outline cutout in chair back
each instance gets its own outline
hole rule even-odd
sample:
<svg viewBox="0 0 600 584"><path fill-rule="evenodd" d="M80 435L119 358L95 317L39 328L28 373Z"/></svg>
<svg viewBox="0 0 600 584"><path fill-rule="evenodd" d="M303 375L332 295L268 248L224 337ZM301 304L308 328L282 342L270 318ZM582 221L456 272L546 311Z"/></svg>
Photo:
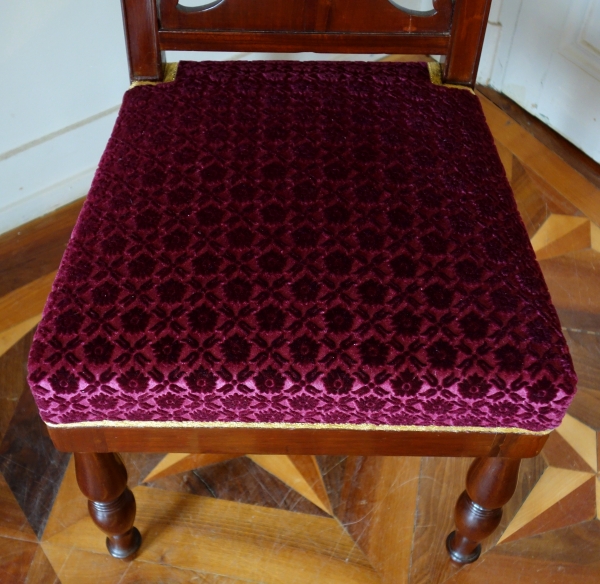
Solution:
<svg viewBox="0 0 600 584"><path fill-rule="evenodd" d="M433 15L436 11L434 7L434 0L388 0L395 6L406 13L424 16ZM208 10L226 1L227 0L178 0L178 8L183 9L187 12Z"/></svg>
<svg viewBox="0 0 600 584"><path fill-rule="evenodd" d="M178 0L178 9L182 10L186 12L198 12L208 10L215 7L220 4L227 0Z"/></svg>
<svg viewBox="0 0 600 584"><path fill-rule="evenodd" d="M161 30L241 31L274 32L375 33L400 34L404 33L449 32L452 18L452 0L252 0L161 0L159 5Z"/></svg>
<svg viewBox="0 0 600 584"><path fill-rule="evenodd" d="M436 13L436 9L434 5L434 0L389 0L390 3L406 13L421 16L429 16Z"/></svg>

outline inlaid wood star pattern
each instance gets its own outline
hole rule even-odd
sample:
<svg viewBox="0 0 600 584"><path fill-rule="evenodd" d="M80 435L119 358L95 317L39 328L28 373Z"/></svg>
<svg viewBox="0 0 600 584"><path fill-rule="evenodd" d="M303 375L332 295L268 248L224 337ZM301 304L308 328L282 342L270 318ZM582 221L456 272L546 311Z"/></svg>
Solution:
<svg viewBox="0 0 600 584"><path fill-rule="evenodd" d="M460 568L447 561L443 540L451 528L453 505L463 486L468 459L319 456L240 456L176 453L123 455L138 504L138 525L144 537L143 549L132 562L120 562L107 555L103 537L88 517L86 503L76 484L72 459L51 449L25 382L25 365L32 334L81 203L74 204L13 233L0 236L0 575L1 582L176 582L198 581L212 584L321 582L326 583L504 583L510 580L533 582L597 582L600 565L600 479L599 472L600 408L600 190L486 99L481 101L570 346L579 379L579 391L561 427L553 434L541 456L524 461L516 494L506 508L500 529L485 544L480 562Z"/></svg>

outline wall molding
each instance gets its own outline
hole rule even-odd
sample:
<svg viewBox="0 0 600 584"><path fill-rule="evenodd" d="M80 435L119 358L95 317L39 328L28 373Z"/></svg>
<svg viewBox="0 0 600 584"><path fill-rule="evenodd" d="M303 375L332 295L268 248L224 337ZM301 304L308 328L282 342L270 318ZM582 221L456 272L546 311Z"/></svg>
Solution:
<svg viewBox="0 0 600 584"><path fill-rule="evenodd" d="M600 27L600 4L592 0L588 0L586 4L580 3L573 3L569 12L566 26L559 47L559 52L571 62L600 81L600 47L597 39L593 37L595 28Z"/></svg>
<svg viewBox="0 0 600 584"><path fill-rule="evenodd" d="M0 153L0 162L31 148L38 146L48 141L56 138L73 130L75 130L89 123L91 123L105 116L118 112L120 105L115 106L72 124L23 144L13 149Z"/></svg>
<svg viewBox="0 0 600 584"><path fill-rule="evenodd" d="M12 230L20 225L46 214L87 194L97 165L114 125L119 106L116 106L9 151L5 152L0 161L0 233Z"/></svg>

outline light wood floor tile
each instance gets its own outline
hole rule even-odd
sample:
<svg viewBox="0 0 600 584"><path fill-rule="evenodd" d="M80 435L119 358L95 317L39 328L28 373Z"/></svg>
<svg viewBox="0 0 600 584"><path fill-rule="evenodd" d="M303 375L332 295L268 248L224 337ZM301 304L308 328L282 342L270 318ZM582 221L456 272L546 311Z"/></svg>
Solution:
<svg viewBox="0 0 600 584"><path fill-rule="evenodd" d="M236 458L236 455L220 454L193 454L174 453L167 454L143 480L143 482L147 482L155 480L162 477L204 467L213 464Z"/></svg>
<svg viewBox="0 0 600 584"><path fill-rule="evenodd" d="M76 481L74 459L71 457L66 471L42 536L43 541L48 539L70 526L87 517L87 500L79 489Z"/></svg>
<svg viewBox="0 0 600 584"><path fill-rule="evenodd" d="M515 533L544 512L594 476L590 473L549 467L544 473L529 495L527 499L500 538L498 543L508 540L511 535Z"/></svg>
<svg viewBox="0 0 600 584"><path fill-rule="evenodd" d="M24 336L38 324L41 319L41 313L40 313L8 329L3 330L0 334L0 356L2 356Z"/></svg>
<svg viewBox="0 0 600 584"><path fill-rule="evenodd" d="M0 298L0 313L2 316L0 327L0 332L6 331L41 314L56 274L56 272L52 272Z"/></svg>
<svg viewBox="0 0 600 584"><path fill-rule="evenodd" d="M361 460L360 467L349 466L346 474L345 497L345 510L340 518L352 537L364 551L381 578L382 584L401 584L408 581L408 576L411 556L421 461L419 457L368 457Z"/></svg>
<svg viewBox="0 0 600 584"><path fill-rule="evenodd" d="M584 214L547 181L548 177L539 175L527 167L523 167L524 172L534 188L536 188L549 212L554 214L571 215L584 216Z"/></svg>
<svg viewBox="0 0 600 584"><path fill-rule="evenodd" d="M110 556L105 548L94 552L81 549L72 544L59 545L48 542L43 542L42 547L45 554L58 577L61 584L118 584L127 570L128 564Z"/></svg>
<svg viewBox="0 0 600 584"><path fill-rule="evenodd" d="M573 416L595 430L600 432L600 392L584 388L580 385L573 401L570 406L568 411Z"/></svg>
<svg viewBox="0 0 600 584"><path fill-rule="evenodd" d="M551 214L530 241L532 245L538 260L547 259L583 249L591 248L591 222L585 217Z"/></svg>
<svg viewBox="0 0 600 584"><path fill-rule="evenodd" d="M134 489L138 510L136 523L145 541L139 556L140 561L169 564L175 567L270 584L303 584L307 582L334 584L373 584L380 581L368 561L336 520L295 513L143 487L138 487ZM44 547L68 549L72 547L97 554L105 554L103 537L99 537L97 526L87 517L44 541ZM49 551L46 552L56 569Z"/></svg>
<svg viewBox="0 0 600 584"><path fill-rule="evenodd" d="M542 454L543 459L546 460L549 466L571 470L576 470L584 472L593 472L591 468L562 436L555 431L550 436L544 447Z"/></svg>
<svg viewBox="0 0 600 584"><path fill-rule="evenodd" d="M597 431L597 443L598 463L598 467L600 470L600 431ZM600 520L600 506L598 509L598 514Z"/></svg>
<svg viewBox="0 0 600 584"><path fill-rule="evenodd" d="M514 157L512 152L501 143L495 140L495 145L506 173L508 179L511 180L513 175L513 161Z"/></svg>
<svg viewBox="0 0 600 584"><path fill-rule="evenodd" d="M600 253L590 249L570 253L566 255L546 260L539 261L553 301L557 308L571 310L594 315L600 315L600 296L597 292L600 288Z"/></svg>
<svg viewBox="0 0 600 584"><path fill-rule="evenodd" d="M530 521L501 541L508 542L533 536L542 533L594 519L596 515L595 478L592 476L581 485L563 497L553 505L541 511Z"/></svg>
<svg viewBox="0 0 600 584"><path fill-rule="evenodd" d="M327 490L316 456L300 455L288 455L287 457L298 471L301 475L306 483L311 489L320 503L319 507L329 515L333 515L333 511L331 502L328 496Z"/></svg>
<svg viewBox="0 0 600 584"><path fill-rule="evenodd" d="M583 213L540 176L536 174L526 167L513 155L512 166L512 177L510 181L520 214L524 221L530 236L534 235L551 214L584 217Z"/></svg>
<svg viewBox="0 0 600 584"><path fill-rule="evenodd" d="M592 520L559 529L549 531L536 536L502 544L492 550L491 555L503 555L506 561L510 562L521 557L533 558L541 562L560 563L564 565L565 580L570 581L569 569L575 565L598 565L599 561L597 549L600 543L600 521ZM578 582L575 577L572 582Z"/></svg>
<svg viewBox="0 0 600 584"><path fill-rule="evenodd" d="M316 461L313 456L255 455L247 455L253 462L276 477L292 489L300 494L329 515L333 514L323 481Z"/></svg>
<svg viewBox="0 0 600 584"><path fill-rule="evenodd" d="M600 189L596 188L581 175L574 170L560 157L538 141L523 128L487 99L480 97L483 109L489 126L495 139L511 151L523 164L550 184L567 199L597 224L600 224Z"/></svg>
<svg viewBox="0 0 600 584"><path fill-rule="evenodd" d="M465 487L465 476L473 459L461 458L423 458L420 477L415 528L409 578L410 584L438 584L450 578L460 568L449 560L445 547L446 537L454 528L453 510L457 499Z"/></svg>
<svg viewBox="0 0 600 584"><path fill-rule="evenodd" d="M593 222L591 225L591 247L596 251L600 252L600 227Z"/></svg>
<svg viewBox="0 0 600 584"><path fill-rule="evenodd" d="M563 420L557 431L565 440L581 457L589 465L591 472L598 473L597 458L596 432L591 428L568 414L567 414Z"/></svg>
<svg viewBox="0 0 600 584"><path fill-rule="evenodd" d="M597 393L600 397L600 335L597 330L590 330L587 326L585 331L568 330L563 331L567 339L572 357L578 377L578 387L590 390ZM595 402L590 401L588 405L593 406ZM596 413L600 416L600 411Z"/></svg>
<svg viewBox="0 0 600 584"><path fill-rule="evenodd" d="M118 584L154 584L158 583L171 584L243 584L250 583L250 581L234 579L224 576L203 573L195 571L181 569L154 563L140 561L131 563L126 572Z"/></svg>
<svg viewBox="0 0 600 584"><path fill-rule="evenodd" d="M26 584L61 584L53 568L43 550L41 546L38 546L27 574Z"/></svg>

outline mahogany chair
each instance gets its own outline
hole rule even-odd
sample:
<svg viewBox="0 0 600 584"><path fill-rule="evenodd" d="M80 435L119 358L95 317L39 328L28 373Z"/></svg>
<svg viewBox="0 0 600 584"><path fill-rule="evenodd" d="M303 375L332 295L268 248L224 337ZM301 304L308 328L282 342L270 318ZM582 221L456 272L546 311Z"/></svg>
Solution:
<svg viewBox="0 0 600 584"><path fill-rule="evenodd" d="M445 56L441 72L422 63L358 62L205 62L180 64L174 82L136 85L126 93L121 112L60 268L30 353L30 385L56 448L75 452L77 480L113 557L126 558L140 548L141 536L134 526L135 504L118 451L476 457L456 507L456 530L446 540L451 559L462 564L478 559L481 541L495 529L516 486L520 459L538 455L551 431L558 426L575 391L576 379L561 328L473 88L490 0L435 0L431 13L411 13L390 0L220 0L196 9L180 7L177 0L122 0L132 82L163 82L163 50L305 51L360 53L431 53Z"/></svg>

